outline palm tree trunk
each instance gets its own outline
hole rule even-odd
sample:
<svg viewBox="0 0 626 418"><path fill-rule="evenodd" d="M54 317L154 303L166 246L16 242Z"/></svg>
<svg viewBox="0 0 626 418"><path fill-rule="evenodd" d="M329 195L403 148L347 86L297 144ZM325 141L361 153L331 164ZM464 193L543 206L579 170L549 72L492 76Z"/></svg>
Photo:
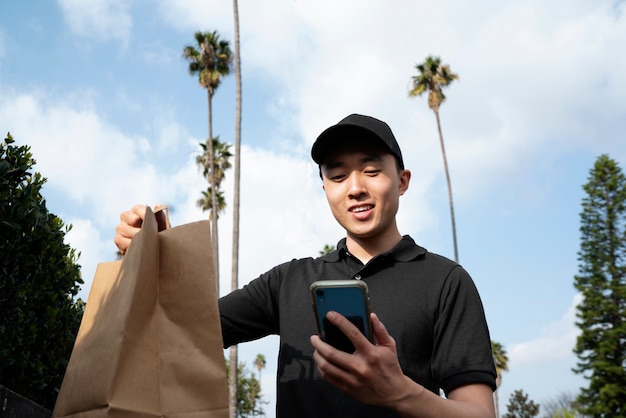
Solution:
<svg viewBox="0 0 626 418"><path fill-rule="evenodd" d="M215 172L215 151L213 146L212 125L212 94L208 88L208 124L209 144L210 184L212 192L211 211L211 234L213 254L212 253L217 290L217 294L219 297L219 254L218 231L218 218L217 213L218 209L216 183Z"/></svg>
<svg viewBox="0 0 626 418"><path fill-rule="evenodd" d="M233 0L234 22L234 60L236 84L235 138L234 187L233 214L232 260L231 273L231 290L238 289L238 268L239 246L239 223L240 195L240 159L242 100L242 89L240 60L239 33L238 0ZM236 418L237 414L237 392L238 388L237 373L230 373L229 378L229 410L230 418ZM238 349L236 345L230 347L230 370L237 370L238 358Z"/></svg>
<svg viewBox="0 0 626 418"><path fill-rule="evenodd" d="M230 372L228 377L229 397L229 418L237 418L237 378L238 372L237 368L238 360L238 352L237 345L232 345L229 350L229 368Z"/></svg>
<svg viewBox="0 0 626 418"><path fill-rule="evenodd" d="M439 136L446 178L447 183L449 203L450 209L452 230L454 251L454 258L457 263L459 262L458 254L455 219L454 209L450 176L448 167L446 154L445 150L444 141L441 128L440 120L438 111L434 110L436 117L437 125Z"/></svg>
<svg viewBox="0 0 626 418"><path fill-rule="evenodd" d="M502 373L500 368L496 363L496 390L493 392L494 404L496 414L496 418L500 418L499 407L499 388L502 382Z"/></svg>
<svg viewBox="0 0 626 418"><path fill-rule="evenodd" d="M496 414L496 418L500 418L499 407L499 402L497 390L495 390L493 395L494 397L494 403Z"/></svg>

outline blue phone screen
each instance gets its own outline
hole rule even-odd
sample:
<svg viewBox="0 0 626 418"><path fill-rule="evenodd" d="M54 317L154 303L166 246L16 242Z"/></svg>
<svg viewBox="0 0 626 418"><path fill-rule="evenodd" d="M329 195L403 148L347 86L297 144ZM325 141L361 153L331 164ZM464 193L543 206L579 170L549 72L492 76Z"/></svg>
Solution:
<svg viewBox="0 0 626 418"><path fill-rule="evenodd" d="M340 350L351 353L355 350L353 345L346 335L340 330L326 319L326 313L330 311L335 311L340 313L353 323L370 341L369 330L365 325L369 318L367 317L366 298L363 289L356 287L329 287L315 289L314 295L316 303L317 315L320 322L320 333L322 339Z"/></svg>

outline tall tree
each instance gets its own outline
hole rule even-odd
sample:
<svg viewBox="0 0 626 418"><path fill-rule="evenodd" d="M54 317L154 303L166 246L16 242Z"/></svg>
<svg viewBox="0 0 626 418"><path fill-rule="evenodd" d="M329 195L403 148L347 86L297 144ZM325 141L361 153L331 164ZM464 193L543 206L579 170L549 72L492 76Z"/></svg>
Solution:
<svg viewBox="0 0 626 418"><path fill-rule="evenodd" d="M438 57L428 56L422 64L416 64L418 75L412 77L412 86L409 92L409 97L421 96L423 93L428 92L428 105L435 113L447 184L452 228L454 252L455 261L458 261L458 251L456 233L456 228L451 183L440 120L439 111L440 106L446 100L442 90L457 79L458 75L452 72L447 64L441 64L441 59Z"/></svg>
<svg viewBox="0 0 626 418"><path fill-rule="evenodd" d="M253 373L246 368L245 363L239 363L237 369L237 380L239 383L236 395L235 416L241 418L265 415L262 406L265 403L262 399L260 381L255 377ZM225 361L227 377L231 375L230 371L231 367L229 361Z"/></svg>
<svg viewBox="0 0 626 418"><path fill-rule="evenodd" d="M573 370L589 380L589 386L582 389L578 397L581 409L584 414L596 417L626 418L626 179L618 163L605 155L601 155L596 161L583 188L586 194L582 202L581 225L581 245L579 253L579 274L575 276L574 287L582 293L583 298L577 309L577 326L581 329L574 351L578 358L577 367Z"/></svg>
<svg viewBox="0 0 626 418"><path fill-rule="evenodd" d="M211 166L214 173L216 192L213 194L213 188L209 185L206 191L202 191L202 196L197 202L197 206L204 211L209 211L209 217L210 221L217 220L226 207L226 203L223 191L221 189L221 184L225 176L225 172L231 167L230 159L232 155L229 150L232 145L219 141L219 137L215 137L211 142L213 151L213 164L211 164L210 153L210 145L208 140L200 144L202 151L196 158L196 163L203 171L203 175L208 179L212 177ZM216 280L217 292L219 295L219 279Z"/></svg>
<svg viewBox="0 0 626 418"><path fill-rule="evenodd" d="M203 211L210 211L209 219L213 219L212 207L213 199L213 193L210 185L206 190L201 192L202 194L201 198L196 202L198 207ZM222 191L218 189L217 192L218 207L217 208L217 216L219 217L220 214L223 213L226 207L226 201L224 195ZM217 284L218 290L219 293L219 284Z"/></svg>
<svg viewBox="0 0 626 418"><path fill-rule="evenodd" d="M498 392L497 390L500 386L502 382L502 371L508 371L508 357L506 351L501 343L491 341L492 353L495 366L496 370L496 391L494 391L494 399L497 417L500 417L499 410L499 403Z"/></svg>
<svg viewBox="0 0 626 418"><path fill-rule="evenodd" d="M261 379L261 371L265 368L266 364L266 360L264 355L259 353L256 357L254 363L254 364L258 371L259 375L259 382Z"/></svg>
<svg viewBox="0 0 626 418"><path fill-rule="evenodd" d="M212 142L213 150L213 164L211 164L210 155L210 148L209 141L200 144L202 151L196 158L196 164L202 169L204 178L210 179L211 173L211 167L213 167L215 174L216 197L217 204L215 213L217 217L223 212L226 206L225 198L221 189L221 185L227 171L231 166L230 158L232 157L230 150L231 145L223 142L219 141L219 137L215 137ZM208 186L207 190L202 192L202 196L197 202L197 206L204 211L209 211L209 219L214 220L213 205L214 199L212 186ZM219 294L219 283L217 283L218 291Z"/></svg>
<svg viewBox="0 0 626 418"><path fill-rule="evenodd" d="M579 413L579 409L575 394L567 392L562 392L555 397L542 402L541 408L543 412L542 417L545 418L580 418L584 416Z"/></svg>
<svg viewBox="0 0 626 418"><path fill-rule="evenodd" d="M41 190L46 180L39 172L31 173L35 162L28 146L17 146L9 133L0 146L0 383L47 408L53 407L66 369L84 309L83 300L74 300L82 280L77 262L79 255L63 241L71 226L65 226L61 219L48 211Z"/></svg>
<svg viewBox="0 0 626 418"><path fill-rule="evenodd" d="M214 169L215 175L215 181L218 191L225 176L226 171L232 167L230 160L233 155L230 151L232 145L219 140L219 136L216 136L210 145L208 140L199 144L203 151L196 157L196 163L202 170L203 175L208 181L211 177L211 170ZM213 158L211 161L211 146L213 150Z"/></svg>
<svg viewBox="0 0 626 418"><path fill-rule="evenodd" d="M189 62L188 69L189 75L198 75L200 86L208 90L208 138L213 138L212 129L212 99L223 76L230 74L232 63L232 55L228 41L220 39L218 32L195 32L194 37L197 45L188 45L183 48L183 57ZM217 216L213 216L211 226L213 256L216 280L219 284L219 253ZM210 184L211 190L217 190L217 180L215 172L213 142L208 140L209 152L209 160ZM212 213L217 213L218 202L216 193L212 193Z"/></svg>
<svg viewBox="0 0 626 418"><path fill-rule="evenodd" d="M583 417L580 415L574 410L563 407L561 410L553 412L549 415L545 415L545 417L550 418L574 418Z"/></svg>
<svg viewBox="0 0 626 418"><path fill-rule="evenodd" d="M238 288L239 245L240 203L240 183L241 135L242 113L242 88L241 65L238 0L233 0L234 32L234 61L236 85L235 104L236 102L235 121L235 164L234 183L233 218L232 255L231 266L231 291ZM232 411L236 401L236 396L238 383L233 374L229 380L229 398L231 418L235 418ZM232 345L229 350L230 360L230 364L234 365L238 363L238 349L236 345Z"/></svg>
<svg viewBox="0 0 626 418"><path fill-rule="evenodd" d="M510 397L507 406L507 412L502 418L532 418L539 415L540 406L533 401L528 399L528 395L521 390L515 390L513 394Z"/></svg>

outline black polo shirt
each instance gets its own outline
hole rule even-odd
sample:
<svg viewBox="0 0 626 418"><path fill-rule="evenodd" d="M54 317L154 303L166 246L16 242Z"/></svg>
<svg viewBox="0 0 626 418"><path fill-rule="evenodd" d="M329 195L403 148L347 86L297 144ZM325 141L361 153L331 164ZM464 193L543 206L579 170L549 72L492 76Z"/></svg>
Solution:
<svg viewBox="0 0 626 418"><path fill-rule="evenodd" d="M405 374L438 395L440 388L447 394L456 387L471 383L484 383L495 389L495 370L491 352L490 338L481 301L473 281L462 267L446 258L429 252L416 244L409 236L405 236L394 248L373 258L365 265L348 253L345 238L339 242L336 251L321 257L293 260L272 269L242 288L220 299L219 303L222 329L225 347L272 334L280 334L280 349L277 376L277 417L285 418L302 417L346 418L357 417L397 417L391 411L358 403L322 380L314 364L309 337L317 332L308 288L315 280L358 279L368 283L372 308L396 342L400 364Z"/></svg>

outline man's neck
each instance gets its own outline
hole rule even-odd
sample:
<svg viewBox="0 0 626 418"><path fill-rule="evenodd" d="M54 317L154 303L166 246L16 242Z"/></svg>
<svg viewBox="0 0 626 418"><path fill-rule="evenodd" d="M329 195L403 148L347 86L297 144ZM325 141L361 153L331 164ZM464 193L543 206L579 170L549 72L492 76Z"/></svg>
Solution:
<svg viewBox="0 0 626 418"><path fill-rule="evenodd" d="M346 245L350 254L357 258L364 264L368 262L376 256L393 248L402 238L401 234L396 230L391 233L384 235L386 236L367 237L363 238L359 237L355 237L348 234L346 238Z"/></svg>

